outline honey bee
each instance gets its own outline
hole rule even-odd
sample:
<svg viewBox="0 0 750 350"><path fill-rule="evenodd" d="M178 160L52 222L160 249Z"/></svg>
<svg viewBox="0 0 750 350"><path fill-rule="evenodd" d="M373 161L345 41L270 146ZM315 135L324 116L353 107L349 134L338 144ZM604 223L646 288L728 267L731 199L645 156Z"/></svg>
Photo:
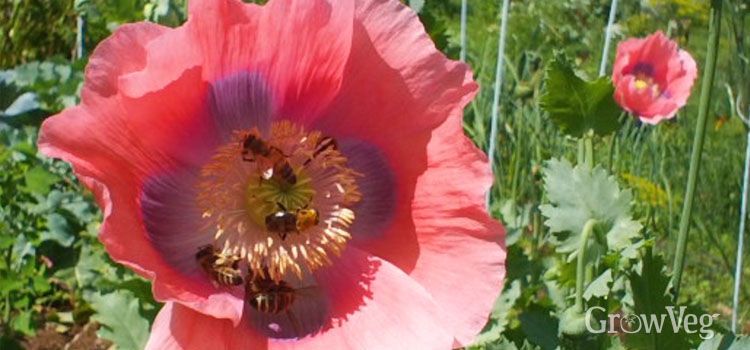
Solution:
<svg viewBox="0 0 750 350"><path fill-rule="evenodd" d="M251 162L258 162L265 170L262 177L267 180L273 178L283 181L291 185L296 184L297 178L293 168L287 160L288 156L283 153L279 148L269 144L261 138L257 130L252 130L245 135L241 141L242 159Z"/></svg>
<svg viewBox="0 0 750 350"><path fill-rule="evenodd" d="M240 258L236 256L217 252L215 248L211 245L206 245L199 248L199 250L196 254L196 259L199 263L202 269L211 279L212 283L224 286L239 286L243 281L239 268L239 264Z"/></svg>
<svg viewBox="0 0 750 350"><path fill-rule="evenodd" d="M281 210L277 211L266 216L265 221L266 227L268 231L278 233L282 240L284 240L288 233L299 233L319 223L319 212L313 208L300 208L293 212L287 210L281 203L277 203L277 204Z"/></svg>
<svg viewBox="0 0 750 350"><path fill-rule="evenodd" d="M277 314L288 311L294 303L296 296L296 290L283 280L276 282L269 277L267 272L265 276L253 275L251 272L245 283L245 295L248 302L253 308L260 312L270 314Z"/></svg>
<svg viewBox="0 0 750 350"><path fill-rule="evenodd" d="M277 315L285 313L293 330L295 335L299 337L303 335L301 331L300 324L294 313L292 308L297 301L315 294L314 290L318 288L317 286L295 287L283 280L278 281L274 281L270 276L267 268L263 268L262 272L258 274L249 269L245 284L245 300L250 306L261 314L270 315Z"/></svg>
<svg viewBox="0 0 750 350"><path fill-rule="evenodd" d="M315 150L310 158L304 162L303 166L307 166L313 159L317 157L323 152L328 149L338 150L338 143L333 137L325 136L320 138L316 144Z"/></svg>

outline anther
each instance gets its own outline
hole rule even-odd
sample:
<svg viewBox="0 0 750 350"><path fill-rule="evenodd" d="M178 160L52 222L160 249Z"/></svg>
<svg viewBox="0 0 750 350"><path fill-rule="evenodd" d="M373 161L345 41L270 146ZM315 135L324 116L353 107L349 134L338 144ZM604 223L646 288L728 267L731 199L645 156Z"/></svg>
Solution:
<svg viewBox="0 0 750 350"><path fill-rule="evenodd" d="M248 267L253 274L269 274L269 278L279 282L289 271L302 279L303 267L311 271L330 263L332 254L338 257L352 235L347 231L356 216L350 207L362 198L355 179L363 175L346 166L348 159L340 153L336 139L317 132L306 132L302 127L287 121L273 123L269 135L263 135L256 129L236 133L231 141L218 149L211 161L202 168L199 186L198 202L207 227L214 227L215 246L224 246L226 251L234 251L247 261Z"/></svg>

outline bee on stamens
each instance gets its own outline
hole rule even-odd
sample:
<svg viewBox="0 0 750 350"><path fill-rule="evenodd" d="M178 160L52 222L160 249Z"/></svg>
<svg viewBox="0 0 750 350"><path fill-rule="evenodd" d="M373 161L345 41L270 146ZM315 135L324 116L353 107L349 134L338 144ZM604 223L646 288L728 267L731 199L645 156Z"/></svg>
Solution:
<svg viewBox="0 0 750 350"><path fill-rule="evenodd" d="M296 184L298 178L288 160L288 156L283 153L279 148L269 144L268 142L264 141L257 130L251 130L245 134L240 143L242 159L249 162L257 162L263 170L262 178L267 180L273 178L277 179L292 185Z"/></svg>
<svg viewBox="0 0 750 350"><path fill-rule="evenodd" d="M239 268L239 262L241 259L235 255L219 252L211 245L201 246L196 254L196 259L204 272L210 277L212 283L216 286L236 286L241 285L243 281Z"/></svg>
<svg viewBox="0 0 750 350"><path fill-rule="evenodd" d="M277 204L281 210L275 212L270 214L265 217L265 222L267 230L278 234L283 241L289 233L299 233L318 224L319 222L319 212L313 208L300 208L294 211L289 211L280 203Z"/></svg>
<svg viewBox="0 0 750 350"><path fill-rule="evenodd" d="M320 154L329 149L334 150L338 150L338 143L333 137L325 136L320 138L316 144L315 149L311 157L304 162L302 166L307 166L311 161L320 155Z"/></svg>

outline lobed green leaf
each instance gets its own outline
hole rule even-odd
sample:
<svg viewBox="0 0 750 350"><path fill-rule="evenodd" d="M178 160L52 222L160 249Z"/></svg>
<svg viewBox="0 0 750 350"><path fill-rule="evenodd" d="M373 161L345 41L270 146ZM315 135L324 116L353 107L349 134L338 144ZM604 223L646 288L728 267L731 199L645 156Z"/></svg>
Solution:
<svg viewBox="0 0 750 350"><path fill-rule="evenodd" d="M568 58L559 51L548 64L545 78L546 92L541 99L541 106L549 115L554 123L565 133L574 137L579 137L589 130L593 130L597 134L601 136L607 135L617 129L619 116L621 111L613 98L614 88L609 78L603 77L593 81L585 81L576 75Z"/></svg>
<svg viewBox="0 0 750 350"><path fill-rule="evenodd" d="M589 254L592 258L607 251L620 251L630 246L633 239L637 237L642 225L631 218L630 211L631 194L629 190L620 190L617 182L600 166L590 170L584 165L573 166L565 159L551 159L543 171L545 186L550 203L539 207L546 219L545 223L553 234L551 241L559 253L569 253L568 260L572 260L578 254L582 229L589 218L597 221L595 232L601 233L590 242Z"/></svg>
<svg viewBox="0 0 750 350"><path fill-rule="evenodd" d="M140 314L139 300L131 293L124 291L117 291L103 295L98 293L94 294L91 301L92 306L97 312L92 318L101 324L102 328L99 330L98 335L115 343L120 350L140 350L144 348L149 336L149 321Z"/></svg>

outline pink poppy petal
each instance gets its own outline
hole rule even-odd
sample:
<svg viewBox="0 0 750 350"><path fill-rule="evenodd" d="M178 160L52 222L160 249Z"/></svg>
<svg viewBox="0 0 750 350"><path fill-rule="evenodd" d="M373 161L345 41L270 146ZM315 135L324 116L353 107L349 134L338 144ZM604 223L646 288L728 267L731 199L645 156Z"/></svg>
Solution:
<svg viewBox="0 0 750 350"><path fill-rule="evenodd" d="M140 69L124 76L119 80L122 93L132 97L139 97L151 92L158 91L181 75L184 71L200 66L205 80L210 82L214 77L208 78L205 61L210 60L217 61L224 53L224 35L228 29L241 23L247 23L258 17L258 5L246 5L238 1L230 0L198 0L190 2L189 18L186 24L180 27L169 30L146 46L146 64Z"/></svg>
<svg viewBox="0 0 750 350"><path fill-rule="evenodd" d="M126 174L107 177L104 181L111 181L117 185L108 186L96 179L103 175L90 173L84 167L75 168L77 177L94 193L98 203L103 209L105 216L99 235L112 259L129 267L145 278L153 279L153 293L156 300L163 301L178 300L195 309L207 314L240 322L244 303L241 291L220 290L219 292L201 276L187 276L173 269L153 247L146 237L147 233L139 222L137 196L137 185L133 183L134 179ZM120 170L112 169L111 173L103 169L104 173L117 174Z"/></svg>
<svg viewBox="0 0 750 350"><path fill-rule="evenodd" d="M349 248L343 254L338 263L315 274L320 287L331 301L332 307L330 320L319 332L294 341L268 339L267 348L274 349L442 349L450 348L453 340L452 335L443 327L439 318L434 317L436 313L441 313L440 308L423 288L400 270L387 262L353 248ZM258 326L247 319L235 327L231 322L203 315L176 303L168 303L157 317L146 349L264 349L267 345L260 342ZM297 296L303 300L305 295Z"/></svg>
<svg viewBox="0 0 750 350"><path fill-rule="evenodd" d="M637 57L635 57L638 48L642 45L643 39L636 38L632 38L623 41L618 44L617 50L617 54L613 68L612 79L616 87L619 84L621 79L623 78L626 72L630 70L632 66L636 64Z"/></svg>
<svg viewBox="0 0 750 350"><path fill-rule="evenodd" d="M445 323L451 327L456 338L456 345L465 345L470 343L486 323L488 315L495 298L500 292L505 273L504 231L501 225L487 214L483 204L485 194L491 183L491 177L486 157L461 133L460 114L456 114L434 132L428 147L429 168L418 180L413 207L414 215L411 228L400 232L401 236L406 236L406 232L413 232L419 244L419 253L410 266L405 266L403 247L395 236L362 232L352 229L354 238L352 243L389 261L403 264L398 266L406 271L446 308ZM367 210L358 211L357 221L362 217L369 222L371 218L378 217ZM381 184L372 187L387 193L387 187ZM374 203L386 204L389 199L379 198ZM392 246L374 244L384 240ZM374 173L382 176L381 171Z"/></svg>
<svg viewBox="0 0 750 350"><path fill-rule="evenodd" d="M192 276L196 279L208 285L210 281L201 268L195 257L199 247L212 243L214 230L206 226L202 218L202 212L196 203L197 185L199 178L199 169L186 169L155 175L147 179L143 185L140 198L142 219L149 240L167 263L174 269L187 276ZM236 295L242 298L241 290Z"/></svg>
<svg viewBox="0 0 750 350"><path fill-rule="evenodd" d="M345 71L341 91L330 107L311 127L338 138L354 140L378 149L388 167L383 176L393 173L395 197L389 194L383 198L395 198L391 223L384 232L367 235L380 238L357 243L371 252L408 271L415 263L419 250L410 209L417 177L427 168L427 157L425 150L431 131L446 119L452 110L459 110L471 100L477 88L466 65L449 60L437 50L413 11L394 0L357 1L355 26L351 55ZM386 183L386 179L371 182Z"/></svg>
<svg viewBox="0 0 750 350"><path fill-rule="evenodd" d="M422 287L398 268L383 260L348 246L337 263L315 274L320 286L332 301L331 320L319 333L295 342L271 341L268 348L275 349L421 349L429 350L450 348L452 341L452 334L444 327L440 318L434 316L442 314L441 308Z"/></svg>
<svg viewBox="0 0 750 350"><path fill-rule="evenodd" d="M634 113L644 114L647 109L651 108L651 105L658 99L650 88L639 88L633 76L628 77L634 79L626 79L625 81L629 83L625 89L625 93L626 99Z"/></svg>
<svg viewBox="0 0 750 350"><path fill-rule="evenodd" d="M141 212L141 190L149 178L178 169L195 167L208 157L216 139L209 119L205 117L205 102L207 87L202 83L199 70L191 70L163 89L158 95L152 94L136 99L115 95L109 98L97 98L45 120L39 132L39 150L47 156L61 158L71 163L82 182L95 193L105 215L99 237L114 260L130 267L146 278L153 279L154 296L158 300L180 300L194 308L215 316L239 321L242 311L242 299L227 292L217 294L215 288L206 283L197 283L171 266L154 246L145 229Z"/></svg>
<svg viewBox="0 0 750 350"><path fill-rule="evenodd" d="M133 176L139 177L171 167L201 163L211 153L205 152L217 142L210 120L205 117L205 98L207 87L201 83L199 70L190 70L156 95L149 95L135 100L117 95L109 98L99 98L64 111L45 120L40 130L39 143L40 149L48 155L61 156L75 165L83 163L90 167L109 166L122 168Z"/></svg>
<svg viewBox="0 0 750 350"><path fill-rule="evenodd" d="M448 61L434 49L431 42L421 45L426 36L413 14L396 3L376 1L357 9L369 13L390 13L382 23L374 20L365 23L366 32L355 29L355 39L348 73L358 77L352 81L373 81L373 84L348 85L345 79L341 100L353 104L349 106L335 102L331 113L325 113L328 118L317 121L322 128L334 135L349 136L374 145L379 148L396 180L396 194L391 225L382 234L368 234L363 241L361 234L355 232L354 244L394 264L408 273L425 278L425 286L430 293L436 293L455 310L461 308L456 298L440 283L428 278L427 262L444 253L444 245L433 254L424 250L418 219L412 216L413 202L423 193L415 194L415 187L432 164L431 153L418 153L436 135L430 131L436 120L440 123L452 113L454 123L460 121L461 109L472 96L475 86L461 65ZM494 272L491 277L482 276L488 283L477 288L487 294L467 309L461 309L460 317L444 321L451 326L459 343L469 343L485 324L492 304L501 287L504 271L504 251L499 243L501 230L499 224L491 225L492 220L481 209L487 187L477 186L480 192L473 200L479 206L469 221L477 220L480 224L473 226L472 233L491 232L490 239L467 237L469 249L480 248L494 256L489 258L481 253L478 258L487 263L488 268L479 267L480 273ZM409 77L410 71L398 71L400 60L416 59L412 66L418 66L426 75L419 78ZM442 276L448 278L444 283L462 283L457 278L472 266L460 264ZM447 233L443 238L448 242L461 239L465 232ZM374 34L382 32L397 33L405 38L393 37L390 47L383 43L393 36ZM390 31L376 28L395 24L410 28ZM454 155L453 162L463 165L475 158L463 158ZM413 54L400 54L399 49L425 53L425 57ZM369 60L366 70L353 64L364 60ZM476 185L476 181L465 177L455 180ZM383 61L373 61L376 49L383 57ZM458 135L463 135L460 127L450 130ZM368 212L358 212L359 216L369 217ZM354 96L364 86L368 90ZM466 253L462 246L455 251ZM477 275L470 273L466 275L476 279ZM472 215L466 210L461 216ZM389 86L380 91L377 86ZM357 111L369 111L366 116ZM484 177L489 167L485 164ZM393 80L388 85L381 82ZM439 86L442 91L432 91ZM421 86L422 81L430 86Z"/></svg>
<svg viewBox="0 0 750 350"><path fill-rule="evenodd" d="M258 17L259 9L258 5L247 5L235 0L198 0L190 2L190 16L186 24L180 27L168 30L162 35L146 45L146 64L139 70L123 76L120 80L120 86L123 93L132 97L139 97L151 92L158 91L181 75L184 71L197 67L201 67L204 80L212 81L215 76L208 76L208 69L205 65L207 61L218 61L224 53L224 37L227 30L232 27L244 23L250 23Z"/></svg>
<svg viewBox="0 0 750 350"><path fill-rule="evenodd" d="M145 46L146 60L142 68L123 75L119 79L118 84L120 93L131 98L138 98L150 93L159 91L176 80L187 71L193 69L200 69L201 59L200 52L190 39L188 29L184 26L178 28L165 30L163 34L151 41Z"/></svg>
<svg viewBox="0 0 750 350"><path fill-rule="evenodd" d="M433 44L415 13L404 5L394 1L385 0L357 1L355 17L358 24L354 31L351 55L345 70L345 79L340 93L329 110L314 124L328 129L343 131L353 135L362 135L365 140L376 137L380 129L398 132L400 127L408 127L407 132L434 128L446 118L446 109L454 108L456 103L470 100L477 88L466 65L459 62L448 60Z"/></svg>
<svg viewBox="0 0 750 350"><path fill-rule="evenodd" d="M259 73L241 71L217 80L211 83L209 102L222 143L228 143L236 130L248 130L256 127L264 134L268 133L274 112L271 92L267 82Z"/></svg>
<svg viewBox="0 0 750 350"><path fill-rule="evenodd" d="M119 77L142 68L145 64L146 56L145 45L168 30L167 28L148 22L121 25L113 34L98 45L90 57L85 72L85 79L81 95L84 102L94 98L93 93L102 97L108 97L117 93L119 87L118 82Z"/></svg>
<svg viewBox="0 0 750 350"><path fill-rule="evenodd" d="M632 109L632 113L636 114L641 117L650 118L656 115L674 115L678 108L672 98L664 95L654 96L653 91L649 89L638 89L633 81L632 81L630 86L624 90L626 100L630 109Z"/></svg>
<svg viewBox="0 0 750 350"><path fill-rule="evenodd" d="M235 43L240 54L228 63L230 67L244 67L248 61L261 62L259 69L267 75L271 85L276 87L279 100L282 104L280 114L281 118L295 118L300 121L316 117L333 99L341 87L344 69L348 59L352 40L354 2L349 0L345 0L333 2L320 0L300 1L282 0L268 3L267 15L261 18L259 30L256 34L260 48L247 42L243 30L232 32L228 40ZM266 40L268 36L278 38L275 42Z"/></svg>
<svg viewBox="0 0 750 350"><path fill-rule="evenodd" d="M349 56L353 19L353 3L349 0L334 3L324 0L298 1L284 0L273 1L262 7L242 4L235 0L205 1L198 1L191 13L196 13L188 23L194 40L203 52L203 78L210 81L240 72L248 72L261 75L272 89L272 94L280 117L304 120L317 116L330 102L339 90L344 67ZM244 15L229 14L235 11Z"/></svg>
<svg viewBox="0 0 750 350"><path fill-rule="evenodd" d="M638 117L641 122L648 124L655 125L659 123L664 120L670 119L674 117L677 111L676 108L671 114L659 115L655 115L650 117L646 117L640 116Z"/></svg>
<svg viewBox="0 0 750 350"><path fill-rule="evenodd" d="M257 29L259 19L263 14L264 8L254 4L248 4L235 0L194 0L189 2L189 18L186 26L190 37L196 43L196 47L202 56L201 64L205 66L204 77L209 81L219 76L216 71L218 67L214 66L222 61L222 56L227 55L229 50L235 50L227 44L226 35L232 28L241 25L251 25ZM255 41L252 36L246 39ZM234 72L225 72L229 74Z"/></svg>
<svg viewBox="0 0 750 350"><path fill-rule="evenodd" d="M631 113L633 112L629 105L626 101L626 93L629 89L629 86L633 83L634 77L632 76L625 76L615 84L613 80L615 87L614 98L617 103L626 111Z"/></svg>
<svg viewBox="0 0 750 350"><path fill-rule="evenodd" d="M636 85L636 78L632 75L626 75L619 83L616 87L614 99L626 110L631 113L642 116L651 116L653 113L654 104L659 100L658 96L654 96L652 90L648 89L639 89Z"/></svg>
<svg viewBox="0 0 750 350"><path fill-rule="evenodd" d="M661 98L651 105L649 109L645 110L643 114L638 116L642 119L650 119L653 121L649 124L655 124L661 120L670 119L674 117L679 109L679 108L673 101L669 99Z"/></svg>
<svg viewBox="0 0 750 350"><path fill-rule="evenodd" d="M352 235L352 244L360 245L380 238L392 222L397 204L396 199L396 179L388 164L384 154L371 144L354 140L340 140L339 146L342 152L349 159L347 166L364 175L356 181L363 198L350 208L358 215L349 230Z"/></svg>
<svg viewBox="0 0 750 350"><path fill-rule="evenodd" d="M669 85L667 86L667 90L679 109L685 105L689 97L694 83L697 76L697 66L690 54L683 50L680 50L678 56L670 61L670 68Z"/></svg>
<svg viewBox="0 0 750 350"><path fill-rule="evenodd" d="M616 88L614 98L625 110L636 115L642 121L654 125L662 120L672 118L677 113L678 108L672 99L664 96L654 96L652 91L648 89L637 89L635 82L635 76L629 75L624 78Z"/></svg>
<svg viewBox="0 0 750 350"><path fill-rule="evenodd" d="M505 272L505 231L500 223L488 215L484 202L485 196L492 183L492 178L487 157L463 134L460 115L455 115L434 132L428 147L429 169L419 178L414 199L414 221L420 248L420 255L416 265L409 274L430 293L446 312L445 324L452 329L458 347L470 345L486 323L494 301L502 288Z"/></svg>
<svg viewBox="0 0 750 350"><path fill-rule="evenodd" d="M219 350L248 349L258 350L267 349L267 343L264 338L245 327L235 330L231 322L207 316L177 303L170 302L165 304L158 314L152 326L152 331L144 350Z"/></svg>
<svg viewBox="0 0 750 350"><path fill-rule="evenodd" d="M677 53L677 44L665 36L660 30L655 33L647 37L643 45L637 53L637 61L650 64L653 70L652 78L662 86L668 82L666 78L668 70L669 59Z"/></svg>

